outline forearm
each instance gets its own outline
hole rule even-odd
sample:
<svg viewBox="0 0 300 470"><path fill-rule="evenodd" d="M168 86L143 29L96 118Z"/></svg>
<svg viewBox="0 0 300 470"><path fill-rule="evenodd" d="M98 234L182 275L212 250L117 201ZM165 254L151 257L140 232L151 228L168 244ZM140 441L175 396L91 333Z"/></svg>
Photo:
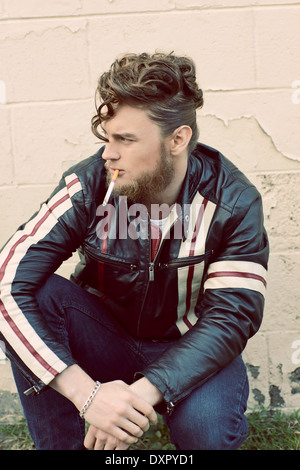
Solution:
<svg viewBox="0 0 300 470"><path fill-rule="evenodd" d="M84 404L87 398L95 386L95 381L82 369L76 364L75 364L65 369L63 372L62 372L48 385L52 388L67 398L75 405L78 410L80 410Z"/></svg>
<svg viewBox="0 0 300 470"><path fill-rule="evenodd" d="M88 376L79 366L75 364L67 368L61 373L50 383L50 387L54 389L70 400L80 410L88 396L95 385L95 381ZM154 407L158 403L162 400L162 394L157 387L156 387L145 377L143 377L128 387L134 392Z"/></svg>

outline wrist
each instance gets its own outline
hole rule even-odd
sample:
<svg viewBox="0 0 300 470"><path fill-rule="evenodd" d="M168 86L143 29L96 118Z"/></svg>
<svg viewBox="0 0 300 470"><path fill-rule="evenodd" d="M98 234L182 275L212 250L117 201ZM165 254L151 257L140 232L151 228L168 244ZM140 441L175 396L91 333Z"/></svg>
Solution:
<svg viewBox="0 0 300 470"><path fill-rule="evenodd" d="M145 377L142 377L132 384L130 386L131 389L145 400L150 404L153 406L157 405L158 403L162 401L163 397L162 392L155 386Z"/></svg>
<svg viewBox="0 0 300 470"><path fill-rule="evenodd" d="M75 405L78 410L81 410L88 397L95 386L96 382L77 365L75 364L68 367L63 371L49 384L51 388L55 389L57 391L67 398Z"/></svg>

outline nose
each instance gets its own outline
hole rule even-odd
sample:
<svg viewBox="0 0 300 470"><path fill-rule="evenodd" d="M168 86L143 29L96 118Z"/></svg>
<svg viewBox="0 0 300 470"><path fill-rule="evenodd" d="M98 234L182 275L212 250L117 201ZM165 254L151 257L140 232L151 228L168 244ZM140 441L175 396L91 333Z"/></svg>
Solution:
<svg viewBox="0 0 300 470"><path fill-rule="evenodd" d="M109 142L110 143L106 143L105 146L104 150L102 154L102 158L107 161L108 160L118 160L120 157L120 155L118 151L114 145L113 147L113 144Z"/></svg>

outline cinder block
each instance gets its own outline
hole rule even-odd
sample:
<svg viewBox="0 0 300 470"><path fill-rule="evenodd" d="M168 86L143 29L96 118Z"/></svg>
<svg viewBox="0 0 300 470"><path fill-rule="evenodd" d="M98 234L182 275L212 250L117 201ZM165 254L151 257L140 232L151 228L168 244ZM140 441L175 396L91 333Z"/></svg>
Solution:
<svg viewBox="0 0 300 470"><path fill-rule="evenodd" d="M127 13L145 12L160 11L160 12L164 11L173 10L175 7L173 0L151 0L151 2L144 0L120 0L116 2L112 0L108 0L107 2L100 2L97 0L82 0L82 14L104 14Z"/></svg>
<svg viewBox="0 0 300 470"><path fill-rule="evenodd" d="M8 392L14 393L18 392L14 382L12 373L9 360L5 360L7 361L5 363L0 365L0 390Z"/></svg>
<svg viewBox="0 0 300 470"><path fill-rule="evenodd" d="M285 87L294 80L299 79L300 61L299 48L295 45L299 43L300 34L299 32L300 8L299 1L297 6L285 6L278 8L271 7L262 9L255 10L256 37L257 71L257 85L260 87Z"/></svg>
<svg viewBox="0 0 300 470"><path fill-rule="evenodd" d="M57 17L66 15L67 16L76 15L81 9L81 0L65 0L45 2L40 2L40 0L26 0L26 2L18 0L3 0L4 6L5 18L23 18L46 17L53 16Z"/></svg>
<svg viewBox="0 0 300 470"><path fill-rule="evenodd" d="M257 0L208 0L204 1L194 0L174 0L176 8L193 10L196 9L224 8L241 7L249 7L257 4Z"/></svg>
<svg viewBox="0 0 300 470"><path fill-rule="evenodd" d="M278 5L282 5L287 6L287 4L290 5L299 5L299 1L297 0L287 0L256 0L256 5L261 6L266 6L270 5L271 6Z"/></svg>
<svg viewBox="0 0 300 470"><path fill-rule="evenodd" d="M11 184L13 181L13 159L12 155L11 134L9 118L9 111L6 107L0 108L0 185L5 184Z"/></svg>
<svg viewBox="0 0 300 470"><path fill-rule="evenodd" d="M0 187L0 208L1 218L6 221L1 225L0 238L0 247L2 247L15 232L19 226L25 222L39 209L40 205L51 193L55 186L29 186L23 187L11 186L9 187Z"/></svg>
<svg viewBox="0 0 300 470"><path fill-rule="evenodd" d="M259 332L249 340L244 352L243 353L243 359L247 367L250 388L248 406L249 411L259 406L269 406L269 380L268 357L268 353L266 335Z"/></svg>
<svg viewBox="0 0 300 470"><path fill-rule="evenodd" d="M300 298L299 284L300 274L300 254L292 251L283 253L271 253L269 264L268 281L264 319L262 326L263 331L284 331L289 330L291 331L299 329L300 319L300 314L299 310Z"/></svg>
<svg viewBox="0 0 300 470"><path fill-rule="evenodd" d="M271 136L266 133L254 116L247 117L239 114L237 110L235 119L222 119L213 114L205 115L206 108L203 113L199 113L198 122L200 133L200 141L215 148L220 151L236 165L240 170L244 172L256 183L256 173L266 173L270 171L277 171L296 170L300 169L300 163L294 160L285 158L277 149ZM232 98L233 107L235 101L235 97ZM232 110L228 102L230 112Z"/></svg>
<svg viewBox="0 0 300 470"><path fill-rule="evenodd" d="M199 118L210 116L221 121L219 124L211 122L212 127L206 126L201 131L200 137L207 140L207 135L213 147L217 141L219 146L227 144L227 133L235 131L235 135L232 135L235 147L238 142L242 153L248 161L247 168L254 164L259 169L266 168L271 171L294 169L300 169L299 145L300 105L300 76L298 81L288 82L286 90L263 90L255 89L244 91L222 92L214 92L204 91L204 107L199 113ZM232 129L232 125L239 119L246 119L245 126L249 128L249 134L242 129ZM256 120L258 129L254 129L254 126L250 119ZM281 155L279 163L276 153ZM280 112L277 111L280 102ZM221 123L226 129L222 129ZM227 146L230 151L230 145Z"/></svg>
<svg viewBox="0 0 300 470"><path fill-rule="evenodd" d="M276 331L265 333L258 333L250 340L243 354L243 358L247 366L250 388L248 407L249 411L261 406L288 411L299 408L300 390L300 330L296 331Z"/></svg>
<svg viewBox="0 0 300 470"><path fill-rule="evenodd" d="M12 18L27 18L56 16L67 16L104 14L137 12L144 11L160 11L174 9L174 1L170 0L151 0L151 2L144 0L119 0L116 2L112 0L103 1L95 0L62 0L58 2L53 2L41 3L40 0L29 0L25 2L18 0L4 0L5 4L5 17Z"/></svg>
<svg viewBox="0 0 300 470"><path fill-rule="evenodd" d="M275 331L268 334L270 385L270 406L277 408L295 409L299 408L300 398L300 329L297 331Z"/></svg>
<svg viewBox="0 0 300 470"><path fill-rule="evenodd" d="M285 169L294 168L299 171L300 167L299 144L300 108L300 67L298 74L285 82L286 90L272 90L261 92L257 92L255 99L255 109L253 112L266 135L270 137L276 150L282 154L286 161ZM277 169L270 160L270 165L269 169L273 171ZM283 60L278 51L278 63ZM277 111L280 105L280 112ZM293 167L289 165L293 163ZM291 64L292 68L295 65Z"/></svg>
<svg viewBox="0 0 300 470"><path fill-rule="evenodd" d="M115 57L126 52L153 52L159 49L170 53L173 49L176 53L192 56L198 66L199 81L205 89L230 89L251 88L255 85L254 68L254 50L252 40L253 23L251 10L235 10L237 11L228 10L171 12L167 14L153 14L103 17L100 24L98 18L89 20L90 44L103 44L103 53L99 54L98 48L90 47L92 77L93 81L112 63ZM193 34L186 34L189 30ZM171 30L175 34L170 34ZM109 48L104 46L109 44Z"/></svg>
<svg viewBox="0 0 300 470"><path fill-rule="evenodd" d="M92 0L62 0L58 2L53 2L41 3L40 0L28 0L25 2L18 0L2 0L3 4L3 16L6 18L24 18L68 16L122 13L127 13L154 11L167 11L177 9L187 9L191 10L216 8L249 7L257 5L275 5L286 4L286 0L208 0L204 1L194 0L153 0L150 2L147 0L118 0L118 2L111 0L106 1ZM299 4L295 1L289 1L288 4Z"/></svg>
<svg viewBox="0 0 300 470"><path fill-rule="evenodd" d="M46 101L64 99L79 99L86 98L90 95L88 58L86 36L86 22L82 20L64 20L63 22L31 21L5 23L1 24L0 37L1 79L5 81L7 90L7 102Z"/></svg>
<svg viewBox="0 0 300 470"><path fill-rule="evenodd" d="M300 217L299 194L298 190L300 182L300 172L286 173L256 175L256 184L263 197L265 213L265 223L271 242L271 246L272 252L281 252L295 250L299 250L300 246Z"/></svg>
<svg viewBox="0 0 300 470"><path fill-rule="evenodd" d="M57 184L63 171L76 162L88 157L96 152L102 144L92 133L90 129L91 118L94 113L94 106L92 100L87 100L67 104L57 103L17 107L12 110L12 122L15 141L14 142L15 179L18 184L31 184L52 183Z"/></svg>

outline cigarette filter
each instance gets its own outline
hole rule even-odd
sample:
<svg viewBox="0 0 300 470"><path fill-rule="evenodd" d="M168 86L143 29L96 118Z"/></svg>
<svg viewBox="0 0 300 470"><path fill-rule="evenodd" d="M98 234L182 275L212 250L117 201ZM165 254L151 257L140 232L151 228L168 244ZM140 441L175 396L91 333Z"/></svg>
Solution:
<svg viewBox="0 0 300 470"><path fill-rule="evenodd" d="M108 205L107 204L114 187L119 171L120 170L115 170L114 174L107 191L102 204L104 206Z"/></svg>

